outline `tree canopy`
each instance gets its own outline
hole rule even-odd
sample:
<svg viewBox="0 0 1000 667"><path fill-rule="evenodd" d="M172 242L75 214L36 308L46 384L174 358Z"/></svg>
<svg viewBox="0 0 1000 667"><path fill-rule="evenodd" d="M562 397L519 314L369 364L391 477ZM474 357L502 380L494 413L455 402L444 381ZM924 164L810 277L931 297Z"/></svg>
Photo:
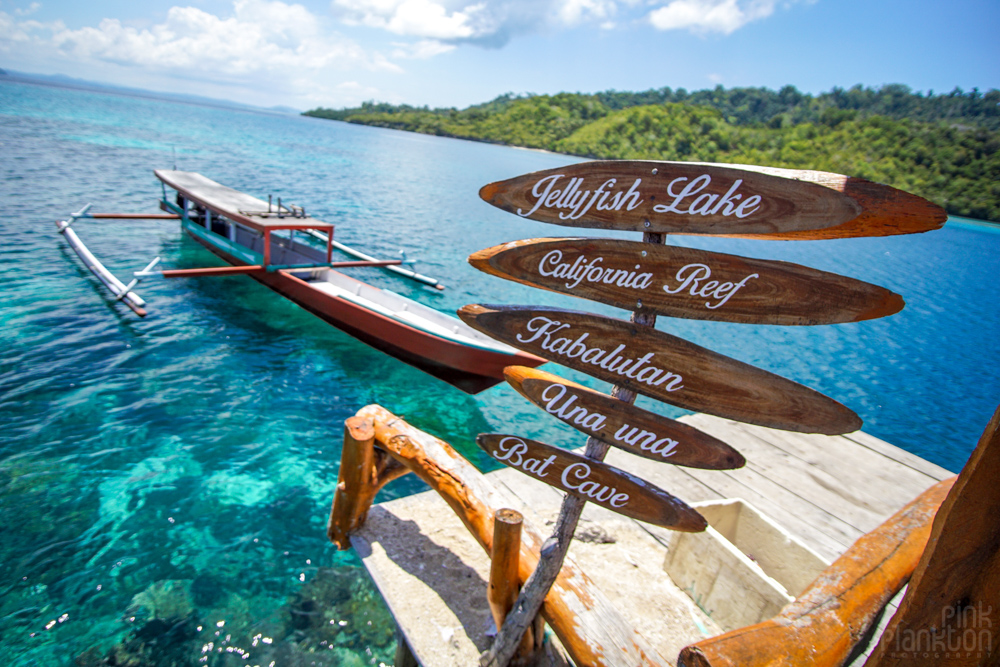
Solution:
<svg viewBox="0 0 1000 667"><path fill-rule="evenodd" d="M833 171L885 183L924 197L944 207L951 214L1000 222L1000 90L918 94L899 84L874 89L857 86L812 96L787 85L777 92L762 88L717 88L693 92L667 88L636 93L612 91L594 94L567 93L523 96L505 94L489 102L464 109L434 109L370 102L350 110L313 109L305 115L410 131L549 150L591 158L679 160L736 163Z"/></svg>

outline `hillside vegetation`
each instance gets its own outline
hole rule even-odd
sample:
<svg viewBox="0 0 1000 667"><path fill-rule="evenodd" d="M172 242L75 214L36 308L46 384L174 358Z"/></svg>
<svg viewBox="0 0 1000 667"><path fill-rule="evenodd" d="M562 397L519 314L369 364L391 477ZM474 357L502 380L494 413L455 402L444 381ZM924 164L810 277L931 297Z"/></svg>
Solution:
<svg viewBox="0 0 1000 667"><path fill-rule="evenodd" d="M403 130L555 151L590 158L679 160L739 163L831 171L878 181L918 194L944 207L951 214L1000 222L1000 91L921 95L895 84L876 89L858 87L811 96L788 86L776 92L765 89L716 89L693 92L666 88L638 93L612 91L590 95L569 93L518 97L508 95L465 109L433 109L372 103L345 110L314 109L306 115Z"/></svg>

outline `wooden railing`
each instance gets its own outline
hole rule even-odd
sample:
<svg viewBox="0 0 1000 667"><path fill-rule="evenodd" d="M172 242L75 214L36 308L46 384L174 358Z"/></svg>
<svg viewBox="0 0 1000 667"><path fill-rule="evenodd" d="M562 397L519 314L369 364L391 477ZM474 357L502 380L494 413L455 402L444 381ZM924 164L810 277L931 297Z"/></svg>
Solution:
<svg viewBox="0 0 1000 667"><path fill-rule="evenodd" d="M1000 608L1000 533L995 520L1000 511L1000 418L999 408L961 475L937 483L869 534L863 536L776 618L699 642L682 650L678 665L690 667L805 665L832 667L845 664L860 642L867 639L885 603L915 577L886 636L935 619L962 618L961 608L949 617L947 613L955 604ZM362 526L376 494L385 484L409 472L415 473L447 502L489 555L500 550L495 539L498 509L524 510L521 500L495 485L445 442L413 427L380 406L369 405L347 420L339 479L328 526L328 536L341 550L350 547L350 533ZM568 559L540 611L577 665L669 665L628 623L580 568ZM539 532L525 520L516 559L517 583L525 582L546 546ZM884 638L866 665L896 664ZM511 594L509 590L489 595L492 607ZM953 664L981 664L982 653L971 661L956 659ZM999 648L991 646L986 659L996 659ZM523 646L521 655L531 650L534 639ZM959 554L964 560L956 562L952 555Z"/></svg>

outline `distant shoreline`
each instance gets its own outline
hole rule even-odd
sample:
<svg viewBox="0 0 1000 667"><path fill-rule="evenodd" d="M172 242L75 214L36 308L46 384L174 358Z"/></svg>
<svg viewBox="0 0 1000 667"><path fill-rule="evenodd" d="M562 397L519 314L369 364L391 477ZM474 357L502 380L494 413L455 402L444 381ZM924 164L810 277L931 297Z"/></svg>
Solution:
<svg viewBox="0 0 1000 667"><path fill-rule="evenodd" d="M0 83L7 82L100 93L134 98L173 102L223 110L234 110L282 116L302 114L299 110L290 108L267 108L230 101L176 93L168 93L135 88L117 86L56 75L41 75L5 70L0 76Z"/></svg>
<svg viewBox="0 0 1000 667"><path fill-rule="evenodd" d="M886 184L941 205L950 215L1000 223L1000 194L994 184L1000 181L1000 91L955 91L939 95L915 93L905 86L889 85L876 89L838 89L816 96L800 93L790 85L777 92L761 88L715 89L691 92L666 88L641 92L569 93L517 97L509 94L465 109L416 107L369 102L353 109L312 109L302 115L378 127L593 159L631 159L744 164L834 172Z"/></svg>

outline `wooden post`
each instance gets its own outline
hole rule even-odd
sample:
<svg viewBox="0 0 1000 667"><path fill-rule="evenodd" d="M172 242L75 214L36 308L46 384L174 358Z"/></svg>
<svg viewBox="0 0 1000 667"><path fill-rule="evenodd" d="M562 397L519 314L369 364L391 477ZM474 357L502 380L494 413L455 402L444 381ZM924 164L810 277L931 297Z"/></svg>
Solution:
<svg viewBox="0 0 1000 667"><path fill-rule="evenodd" d="M1000 411L999 407L934 520L928 544L910 581L907 592L877 645L864 667L1000 665L1000 632L996 623L1000 609L1000 483Z"/></svg>
<svg viewBox="0 0 1000 667"><path fill-rule="evenodd" d="M350 548L349 533L363 525L369 508L378 492L385 484L407 473L411 470L374 444L375 436L374 420L370 417L355 416L345 420L344 440L337 486L327 528L328 538L341 550Z"/></svg>
<svg viewBox="0 0 1000 667"><path fill-rule="evenodd" d="M498 633L493 645L481 658L481 667L507 667L520 644L521 639L533 622L548 592L558 575L585 504L584 500L566 493L553 534L543 545L537 567L525 583L512 611L508 615ZM596 460L603 460L611 446L590 436L586 442L585 455ZM636 392L617 385L612 388L611 396L629 404L635 402ZM654 327L656 320L656 314L633 312L631 318L633 323L643 326ZM644 232L643 242L653 244L663 244L663 233Z"/></svg>
<svg viewBox="0 0 1000 667"><path fill-rule="evenodd" d="M368 509L376 492L374 440L374 421L370 418L354 417L345 420L344 440L337 486L327 529L328 538L340 549L347 549L350 545L348 533L360 526L366 518Z"/></svg>
<svg viewBox="0 0 1000 667"><path fill-rule="evenodd" d="M357 413L375 419L376 456L382 448L436 491L462 521L487 554L492 553L493 517L498 508L520 506L521 502L514 494L495 485L447 443L413 427L380 406L370 404ZM636 667L668 664L647 643L635 628L624 620L607 598L578 566L568 563L562 567L543 604L542 613L548 625L559 638L575 664L602 667L621 665ZM527 580L535 568L543 543L543 537L526 521L522 528L520 575L522 581Z"/></svg>
<svg viewBox="0 0 1000 667"><path fill-rule="evenodd" d="M523 518L522 514L515 510L506 508L495 511L490 576L487 598L497 628L502 627L504 620L514 605L520 589L519 567L520 563L521 533ZM513 661L514 664L527 664L532 659L536 644L533 628L529 628L523 637Z"/></svg>

